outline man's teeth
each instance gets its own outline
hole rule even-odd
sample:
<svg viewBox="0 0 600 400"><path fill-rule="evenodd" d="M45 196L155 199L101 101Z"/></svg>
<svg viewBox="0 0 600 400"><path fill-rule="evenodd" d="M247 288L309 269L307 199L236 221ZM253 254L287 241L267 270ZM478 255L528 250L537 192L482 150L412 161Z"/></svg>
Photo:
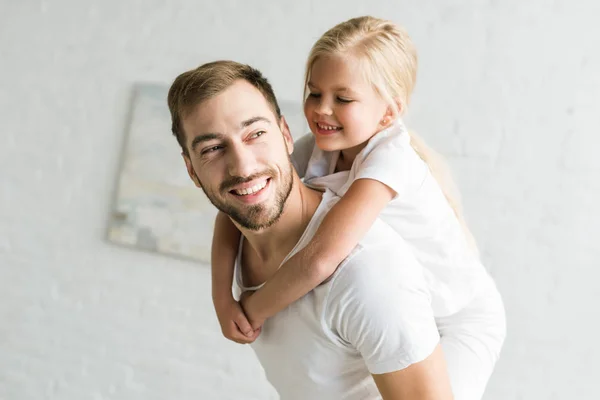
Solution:
<svg viewBox="0 0 600 400"><path fill-rule="evenodd" d="M340 127L325 125L317 124L320 129L329 130L336 130L340 129Z"/></svg>
<svg viewBox="0 0 600 400"><path fill-rule="evenodd" d="M237 189L233 191L238 195L247 195L255 193L259 191L265 187L267 183L266 179L263 183L257 184L249 188L241 189Z"/></svg>

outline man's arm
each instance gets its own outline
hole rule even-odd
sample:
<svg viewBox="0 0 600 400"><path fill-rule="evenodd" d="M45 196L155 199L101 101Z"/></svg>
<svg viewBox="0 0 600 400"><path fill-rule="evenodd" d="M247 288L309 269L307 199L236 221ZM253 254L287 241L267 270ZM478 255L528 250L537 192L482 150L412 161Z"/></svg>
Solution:
<svg viewBox="0 0 600 400"><path fill-rule="evenodd" d="M414 364L402 370L381 374L372 374L373 378L384 400L452 400L453 398L445 360L440 345L438 345L432 354L424 360Z"/></svg>

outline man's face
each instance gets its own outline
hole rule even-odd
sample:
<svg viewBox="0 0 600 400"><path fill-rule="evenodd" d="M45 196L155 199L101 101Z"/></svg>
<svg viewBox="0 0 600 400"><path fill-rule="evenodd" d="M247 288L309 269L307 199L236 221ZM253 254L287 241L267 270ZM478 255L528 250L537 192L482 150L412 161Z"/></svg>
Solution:
<svg viewBox="0 0 600 400"><path fill-rule="evenodd" d="M201 187L213 205L244 227L251 230L258 230L270 227L280 216L293 185L293 169L289 156L293 149L293 142L284 119L278 124L274 114L261 92L244 80L239 80L218 95L198 105L194 111L182 121L189 157L184 155L188 173L197 186Z"/></svg>

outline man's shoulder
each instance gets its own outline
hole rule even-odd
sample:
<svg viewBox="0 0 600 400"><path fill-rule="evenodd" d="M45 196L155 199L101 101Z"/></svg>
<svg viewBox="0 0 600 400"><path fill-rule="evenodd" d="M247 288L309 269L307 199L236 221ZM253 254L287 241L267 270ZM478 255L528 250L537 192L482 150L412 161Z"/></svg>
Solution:
<svg viewBox="0 0 600 400"><path fill-rule="evenodd" d="M398 289L402 286L421 285L423 281L423 271L422 267L415 257L409 245L388 225L378 219L345 260L341 263L333 277L332 290L345 292L354 291L361 292L363 296L382 290L382 282L393 281Z"/></svg>
<svg viewBox="0 0 600 400"><path fill-rule="evenodd" d="M366 275L373 274L387 276L396 274L399 266L402 273L420 273L422 267L416 260L412 250L406 241L389 225L378 217L373 224L351 252L340 265L332 278L341 275L344 280L356 280L362 277L368 279ZM326 214L340 199L332 192L328 190L323 195L323 207L315 217L317 221L312 230L316 230Z"/></svg>
<svg viewBox="0 0 600 400"><path fill-rule="evenodd" d="M388 317L394 318L398 320L394 327L399 334L403 333L402 321L419 320L418 314L429 315L431 298L423 267L416 259L411 249L403 239L383 223L376 222L370 231L338 268L328 283L329 287L325 310L325 319L330 322L332 331L347 339L354 330L348 327L349 321L357 319L367 321L376 328L371 334L375 334L389 325Z"/></svg>
<svg viewBox="0 0 600 400"><path fill-rule="evenodd" d="M383 245L394 242L395 240L399 241L403 240L395 230L389 225L379 218L377 218L364 236L359 240L359 244L364 248L371 248L372 246ZM317 222L314 227L318 227L326 215L335 205L341 198L335 192L328 188L326 188L322 198L322 206L312 218Z"/></svg>
<svg viewBox="0 0 600 400"><path fill-rule="evenodd" d="M388 251L395 250L394 253L398 252L410 251L407 247L405 240L398 234L398 232L380 218L377 218L365 235L360 239L358 247L363 251L368 253L382 251Z"/></svg>

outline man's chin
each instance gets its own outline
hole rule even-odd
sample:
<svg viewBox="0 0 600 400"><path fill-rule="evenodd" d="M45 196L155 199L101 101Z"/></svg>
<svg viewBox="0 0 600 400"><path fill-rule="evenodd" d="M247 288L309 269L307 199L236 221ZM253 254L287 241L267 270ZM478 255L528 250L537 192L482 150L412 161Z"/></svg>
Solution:
<svg viewBox="0 0 600 400"><path fill-rule="evenodd" d="M243 228L256 232L269 228L279 219L279 216L274 216L275 213L266 211L263 206L254 206L252 207L243 207L246 209L221 208L221 211L225 213Z"/></svg>
<svg viewBox="0 0 600 400"><path fill-rule="evenodd" d="M267 229L274 225L277 219L265 220L260 220L236 219L234 218L239 225L246 229L257 233Z"/></svg>

